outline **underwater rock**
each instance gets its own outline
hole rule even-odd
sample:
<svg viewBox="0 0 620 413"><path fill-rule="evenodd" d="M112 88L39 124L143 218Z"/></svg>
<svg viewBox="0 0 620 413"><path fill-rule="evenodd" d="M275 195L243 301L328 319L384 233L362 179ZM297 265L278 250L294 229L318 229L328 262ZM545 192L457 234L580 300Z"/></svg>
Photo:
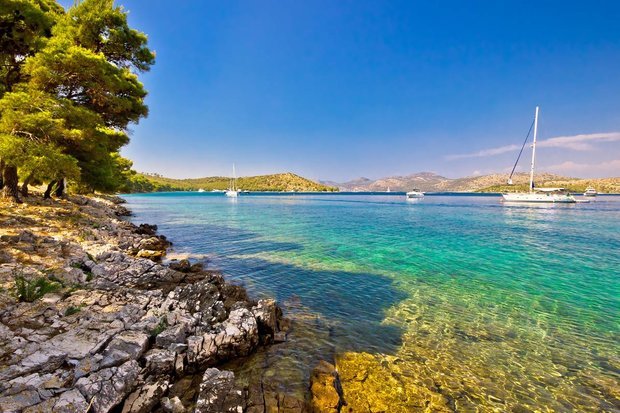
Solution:
<svg viewBox="0 0 620 413"><path fill-rule="evenodd" d="M346 405L343 395L342 389L338 372L333 365L323 360L322 359L312 372L310 382L312 398L312 411L318 413L328 413L333 412L338 413L342 407Z"/></svg>

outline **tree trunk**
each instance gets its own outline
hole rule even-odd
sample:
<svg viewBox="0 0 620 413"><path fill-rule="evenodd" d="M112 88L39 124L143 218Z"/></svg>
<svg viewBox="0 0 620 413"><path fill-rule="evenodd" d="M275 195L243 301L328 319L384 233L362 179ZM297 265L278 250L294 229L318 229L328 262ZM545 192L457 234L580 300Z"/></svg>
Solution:
<svg viewBox="0 0 620 413"><path fill-rule="evenodd" d="M55 192L56 197L61 197L64 195L65 185L65 181L64 177L58 180L58 183Z"/></svg>
<svg viewBox="0 0 620 413"><path fill-rule="evenodd" d="M23 183L20 190L21 194L23 197L27 197L29 196L28 187L34 176L34 173L30 173L26 178Z"/></svg>
<svg viewBox="0 0 620 413"><path fill-rule="evenodd" d="M44 194L44 199L51 199L51 193L53 188L56 183L55 179L49 182L49 183Z"/></svg>
<svg viewBox="0 0 620 413"><path fill-rule="evenodd" d="M18 180L17 167L10 165L5 165L3 172L3 182L4 180L3 196L6 198L12 198L15 202L20 203L18 187Z"/></svg>
<svg viewBox="0 0 620 413"><path fill-rule="evenodd" d="M2 190L4 186L3 172L4 170L5 165L5 161L2 159L0 159L0 190Z"/></svg>

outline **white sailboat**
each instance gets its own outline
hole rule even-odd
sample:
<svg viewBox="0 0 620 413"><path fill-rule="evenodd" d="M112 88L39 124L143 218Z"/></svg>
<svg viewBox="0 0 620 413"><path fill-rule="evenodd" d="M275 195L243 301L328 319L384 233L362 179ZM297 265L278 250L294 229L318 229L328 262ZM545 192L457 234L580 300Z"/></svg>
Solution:
<svg viewBox="0 0 620 413"><path fill-rule="evenodd" d="M503 201L512 202L548 203L575 203L576 201L574 197L564 188L535 188L534 181L535 159L539 110L538 105L535 111L534 128L534 132L532 148L532 156L529 187L529 192L502 193ZM512 184L512 180L510 177L507 183Z"/></svg>
<svg viewBox="0 0 620 413"><path fill-rule="evenodd" d="M231 197L234 198L238 197L240 191L238 189L236 185L236 181L237 179L236 177L235 166L233 163L233 175L230 181L230 185L228 190L225 193L227 197Z"/></svg>

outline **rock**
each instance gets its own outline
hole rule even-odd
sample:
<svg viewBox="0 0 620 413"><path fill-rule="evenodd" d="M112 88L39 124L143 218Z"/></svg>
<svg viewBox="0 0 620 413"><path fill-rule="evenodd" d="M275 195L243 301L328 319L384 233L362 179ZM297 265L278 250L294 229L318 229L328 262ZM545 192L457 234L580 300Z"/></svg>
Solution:
<svg viewBox="0 0 620 413"><path fill-rule="evenodd" d="M93 412L100 413L108 412L114 407L124 400L127 395L132 391L135 386L140 367L135 360L131 360L120 366L103 369L86 377L80 378L76 384L77 388L87 400L95 399L92 403Z"/></svg>
<svg viewBox="0 0 620 413"><path fill-rule="evenodd" d="M23 413L64 413L85 412L88 407L88 404L78 390L75 389L64 392L59 396L51 398L42 403L29 407L23 410Z"/></svg>
<svg viewBox="0 0 620 413"><path fill-rule="evenodd" d="M276 343L280 343L285 342L287 341L287 337L286 332L281 331L274 334L273 342Z"/></svg>
<svg viewBox="0 0 620 413"><path fill-rule="evenodd" d="M162 348L167 348L174 344L181 343L185 342L186 327L182 324L178 324L180 325L173 326L166 329L156 336L156 345Z"/></svg>
<svg viewBox="0 0 620 413"><path fill-rule="evenodd" d="M160 250L155 251L155 250L140 249L137 253L136 256L142 258L146 258L155 261L159 261L165 254L165 252Z"/></svg>
<svg viewBox="0 0 620 413"><path fill-rule="evenodd" d="M53 348L47 348L41 349L39 348L31 354L23 359L18 365L13 365L6 369L0 371L0 381L8 380L34 372L49 372L58 369L63 363L67 357L67 353L61 350L57 350Z"/></svg>
<svg viewBox="0 0 620 413"><path fill-rule="evenodd" d="M161 401L162 408L165 412L170 413L185 413L185 408L179 398L175 396L171 398L164 397Z"/></svg>
<svg viewBox="0 0 620 413"><path fill-rule="evenodd" d="M243 413L245 406L245 398L242 390L236 388L234 380L234 373L227 371L221 371L215 368L210 368L205 371L200 387L199 397L196 402L195 413L221 413L228 412Z"/></svg>
<svg viewBox="0 0 620 413"><path fill-rule="evenodd" d="M123 406L122 413L149 413L160 403L160 399L164 396L168 389L169 382L165 379L145 384L128 396Z"/></svg>
<svg viewBox="0 0 620 413"><path fill-rule="evenodd" d="M332 412L336 413L340 412L341 407L345 405L342 389L338 373L333 365L327 362L322 360L312 372L310 382L312 398L312 411L318 413Z"/></svg>
<svg viewBox="0 0 620 413"><path fill-rule="evenodd" d="M9 253L6 251L0 251L0 264L10 263L14 261L13 256Z"/></svg>
<svg viewBox="0 0 620 413"><path fill-rule="evenodd" d="M192 268L191 264L190 264L189 260L185 259L183 259L179 261L174 261L169 264L169 268L178 271L185 273L189 272Z"/></svg>
<svg viewBox="0 0 620 413"><path fill-rule="evenodd" d="M197 364L204 367L214 365L215 363L225 361L235 357L241 357L246 356L255 349L259 340L257 322L253 315L249 310L242 308L231 312L228 319L217 327L215 332L206 333L202 337L194 336L189 337L187 342L188 346L188 362Z"/></svg>
<svg viewBox="0 0 620 413"><path fill-rule="evenodd" d="M145 356L146 368L150 373L158 375L163 374L168 374L173 370L176 358L174 353L170 351L161 349L151 349Z"/></svg>
<svg viewBox="0 0 620 413"><path fill-rule="evenodd" d="M76 389L72 389L61 394L55 404L53 410L54 413L86 412L88 404L80 392Z"/></svg>
<svg viewBox="0 0 620 413"><path fill-rule="evenodd" d="M146 334L141 332L128 330L120 333L113 338L103 353L103 359L100 366L104 368L108 367L117 366L129 360L136 360L143 354L147 347L149 338Z"/></svg>
<svg viewBox="0 0 620 413"><path fill-rule="evenodd" d="M136 229L136 233L138 234L145 235L155 235L158 228L157 225L144 224L140 224Z"/></svg>
<svg viewBox="0 0 620 413"><path fill-rule="evenodd" d="M7 413L16 412L20 412L26 408L38 404L42 402L41 398L36 390L27 390L16 394L10 395L4 397L0 397L0 407L2 408L2 412Z"/></svg>
<svg viewBox="0 0 620 413"><path fill-rule="evenodd" d="M278 322L282 315L280 308L276 304L275 300L270 299L268 300L260 300L256 306L252 308L252 312L256 318L258 327L258 331L261 343L266 344L270 343L274 341L274 335L279 331Z"/></svg>

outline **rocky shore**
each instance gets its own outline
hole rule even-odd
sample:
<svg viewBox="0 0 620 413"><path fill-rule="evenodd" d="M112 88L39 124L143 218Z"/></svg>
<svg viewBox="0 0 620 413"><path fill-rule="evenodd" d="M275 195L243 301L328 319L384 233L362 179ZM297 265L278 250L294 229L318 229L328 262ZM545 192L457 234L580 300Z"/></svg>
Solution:
<svg viewBox="0 0 620 413"><path fill-rule="evenodd" d="M252 301L241 287L226 283L221 274L185 260L160 263L170 244L151 224L136 226L121 217L130 215L118 197L95 198L76 196L60 200L30 200L22 205L0 204L0 412L250 412L338 412L344 404L336 370L328 363L321 364L312 374L311 390L303 400L272 392L268 383L261 382L251 386L238 385L233 372L223 368L222 364L247 356L263 347L286 341L289 324L274 300Z"/></svg>

